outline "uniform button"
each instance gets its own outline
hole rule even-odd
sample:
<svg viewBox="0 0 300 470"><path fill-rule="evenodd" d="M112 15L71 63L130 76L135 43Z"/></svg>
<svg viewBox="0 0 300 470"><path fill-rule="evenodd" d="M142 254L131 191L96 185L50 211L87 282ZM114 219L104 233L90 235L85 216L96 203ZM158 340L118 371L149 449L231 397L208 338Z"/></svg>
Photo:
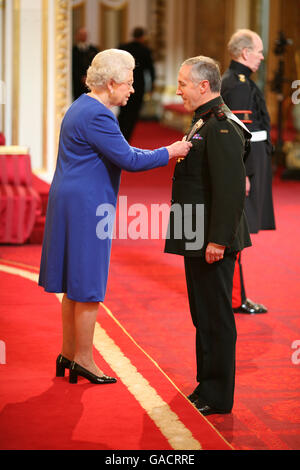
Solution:
<svg viewBox="0 0 300 470"><path fill-rule="evenodd" d="M175 200L171 199L171 203L174 203L174 201Z"/></svg>
<svg viewBox="0 0 300 470"><path fill-rule="evenodd" d="M175 177L174 175L172 178L172 179L174 182L176 178Z"/></svg>

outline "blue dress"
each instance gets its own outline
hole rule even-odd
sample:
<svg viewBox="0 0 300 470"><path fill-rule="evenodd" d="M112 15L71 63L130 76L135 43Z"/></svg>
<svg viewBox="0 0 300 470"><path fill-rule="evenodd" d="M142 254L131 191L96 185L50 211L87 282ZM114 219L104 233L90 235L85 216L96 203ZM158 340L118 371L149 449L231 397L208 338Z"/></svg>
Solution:
<svg viewBox="0 0 300 470"><path fill-rule="evenodd" d="M84 302L98 302L104 300L107 283L112 237L99 232L99 215L105 215L102 208L116 208L117 199L122 168L128 171L142 171L168 164L169 154L165 147L153 151L136 149L130 146L121 133L117 119L112 112L97 100L85 94L79 97L69 108L62 122L56 170L50 189L41 259L39 283L47 292L67 293L69 299Z"/></svg>

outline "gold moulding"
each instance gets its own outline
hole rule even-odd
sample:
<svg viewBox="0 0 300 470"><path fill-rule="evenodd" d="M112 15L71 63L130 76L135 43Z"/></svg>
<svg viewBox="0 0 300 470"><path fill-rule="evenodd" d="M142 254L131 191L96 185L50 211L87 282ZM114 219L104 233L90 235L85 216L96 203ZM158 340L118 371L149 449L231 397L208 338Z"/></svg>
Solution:
<svg viewBox="0 0 300 470"><path fill-rule="evenodd" d="M66 61L67 59L67 54L63 53L59 53L57 56L57 60L62 61Z"/></svg>
<svg viewBox="0 0 300 470"><path fill-rule="evenodd" d="M57 37L56 36L57 40L57 41L61 41L62 39L67 40L68 36L68 34L65 30L65 24L64 27L60 29L58 28L57 27L58 32Z"/></svg>
<svg viewBox="0 0 300 470"><path fill-rule="evenodd" d="M58 106L62 106L60 105L63 104L67 103L66 94L67 93L62 92L58 92L57 97L57 102Z"/></svg>
<svg viewBox="0 0 300 470"><path fill-rule="evenodd" d="M13 146L0 146L0 155L22 155L29 154L29 148L27 147L17 146L11 145Z"/></svg>
<svg viewBox="0 0 300 470"><path fill-rule="evenodd" d="M58 76L57 79L57 92L62 94L63 93L65 92L66 94L66 88L65 77Z"/></svg>
<svg viewBox="0 0 300 470"><path fill-rule="evenodd" d="M68 15L66 14L58 14L57 19L57 27L59 27L59 23L61 23L64 28L65 26L65 24L68 18Z"/></svg>

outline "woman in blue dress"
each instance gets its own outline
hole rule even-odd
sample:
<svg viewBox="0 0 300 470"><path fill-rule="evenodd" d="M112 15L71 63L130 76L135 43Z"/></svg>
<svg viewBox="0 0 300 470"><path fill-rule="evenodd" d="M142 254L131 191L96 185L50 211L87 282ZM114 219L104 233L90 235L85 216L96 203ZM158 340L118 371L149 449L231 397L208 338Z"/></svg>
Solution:
<svg viewBox="0 0 300 470"><path fill-rule="evenodd" d="M99 302L103 301L105 296L109 265L112 234L99 234L97 227L99 220L99 207L116 208L121 173L122 169L129 171L143 171L168 164L169 158L185 156L192 144L182 141L176 142L167 147L163 147L152 151L137 149L130 146L121 133L117 119L110 108L117 106L124 106L133 92L133 79L134 59L128 52L110 48L97 54L87 72L87 85L91 91L82 95L70 106L62 122L60 136L57 164L50 190L41 260L39 283L48 292L64 293L62 304L62 320L63 334L62 349L56 361L56 376L64 376L66 368L70 370L69 381L76 384L78 375L84 377L93 383L99 384L116 382L115 378L106 376L96 365L93 358L93 337Z"/></svg>

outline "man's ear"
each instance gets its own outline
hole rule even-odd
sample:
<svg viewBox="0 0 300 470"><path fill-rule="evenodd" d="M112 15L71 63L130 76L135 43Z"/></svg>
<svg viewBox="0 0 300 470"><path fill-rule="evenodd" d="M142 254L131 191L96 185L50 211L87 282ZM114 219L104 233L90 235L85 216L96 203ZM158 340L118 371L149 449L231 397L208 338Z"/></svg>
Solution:
<svg viewBox="0 0 300 470"><path fill-rule="evenodd" d="M208 80L202 80L199 84L200 92L203 94L207 92L210 87L209 82Z"/></svg>
<svg viewBox="0 0 300 470"><path fill-rule="evenodd" d="M241 56L245 62L246 60L247 62L249 55L249 48L245 48L242 51Z"/></svg>

